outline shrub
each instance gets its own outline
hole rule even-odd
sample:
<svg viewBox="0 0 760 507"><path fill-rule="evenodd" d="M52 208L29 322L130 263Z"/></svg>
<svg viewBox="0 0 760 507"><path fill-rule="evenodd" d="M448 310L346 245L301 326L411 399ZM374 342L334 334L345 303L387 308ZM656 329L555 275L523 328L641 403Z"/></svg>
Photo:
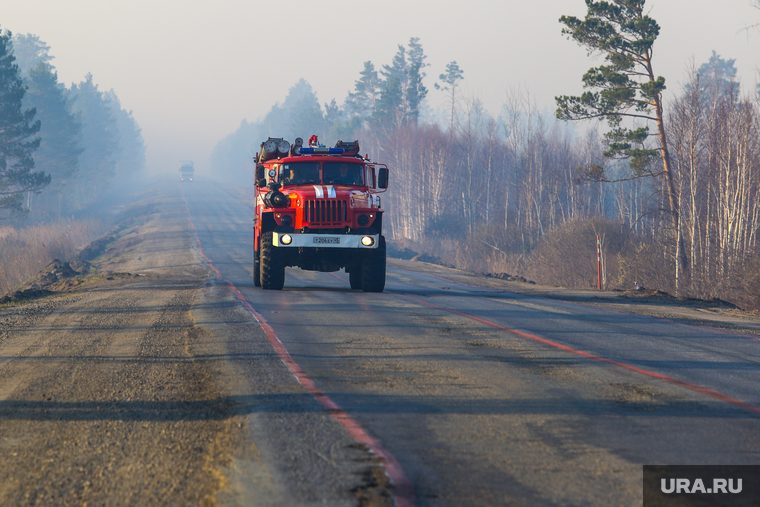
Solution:
<svg viewBox="0 0 760 507"><path fill-rule="evenodd" d="M598 272L597 268L596 235L600 235L603 241L603 248L607 278L606 288L610 289L618 287L618 255L624 247L626 236L623 224L598 218L586 218L570 220L556 229L546 234L536 249L531 252L523 276L542 284L550 284L576 288L590 288L597 287Z"/></svg>

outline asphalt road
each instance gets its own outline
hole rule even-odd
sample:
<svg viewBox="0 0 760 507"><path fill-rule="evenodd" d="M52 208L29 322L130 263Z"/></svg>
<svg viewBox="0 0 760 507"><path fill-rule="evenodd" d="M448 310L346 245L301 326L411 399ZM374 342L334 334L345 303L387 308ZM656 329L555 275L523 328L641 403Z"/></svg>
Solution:
<svg viewBox="0 0 760 507"><path fill-rule="evenodd" d="M414 491L403 498L422 505L640 505L642 464L758 464L760 460L760 341L755 337L514 293L506 288L481 287L477 278L457 276L453 271L426 266L427 273L418 272L414 262L391 261L385 294L367 294L350 290L345 273L325 274L288 268L284 291L262 291L251 284L250 208L214 187L197 185L184 191L204 254L271 327L294 360L315 384L395 457Z"/></svg>
<svg viewBox="0 0 760 507"><path fill-rule="evenodd" d="M97 267L112 277L95 279L73 294L0 309L0 505L350 505L491 506L642 505L642 464L760 464L760 341L757 337L601 308L582 297L546 298L529 294L528 287L421 263L391 260L384 294L350 291L347 275L287 270L284 291L265 291L252 285L252 192L198 180L190 184L164 181L139 197L141 204L128 210L123 235Z"/></svg>

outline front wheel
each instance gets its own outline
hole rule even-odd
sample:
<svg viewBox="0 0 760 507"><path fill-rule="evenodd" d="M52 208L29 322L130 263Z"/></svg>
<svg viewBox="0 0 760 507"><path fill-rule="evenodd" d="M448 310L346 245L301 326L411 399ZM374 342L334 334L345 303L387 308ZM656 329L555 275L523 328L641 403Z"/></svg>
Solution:
<svg viewBox="0 0 760 507"><path fill-rule="evenodd" d="M285 267L273 244L273 232L267 232L261 235L260 266L260 279L261 287L266 290L280 290L284 287Z"/></svg>
<svg viewBox="0 0 760 507"><path fill-rule="evenodd" d="M352 267L349 273L349 278L350 286L352 290L358 290L362 289L362 285L361 272L362 274L361 263Z"/></svg>
<svg viewBox="0 0 760 507"><path fill-rule="evenodd" d="M385 284L386 272L386 245L384 236L380 236L378 246L376 249L366 251L361 267L361 289L365 292L383 292Z"/></svg>

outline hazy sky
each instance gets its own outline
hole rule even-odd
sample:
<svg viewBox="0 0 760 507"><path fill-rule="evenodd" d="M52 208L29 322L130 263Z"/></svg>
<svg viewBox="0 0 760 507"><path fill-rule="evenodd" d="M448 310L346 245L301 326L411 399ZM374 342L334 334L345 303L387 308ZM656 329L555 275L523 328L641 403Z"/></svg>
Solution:
<svg viewBox="0 0 760 507"><path fill-rule="evenodd" d="M579 46L561 36L560 15L585 16L584 0L471 0L467 1L433 0L324 0L320 1L194 0L1 0L0 27L18 34L33 33L50 46L60 80L68 85L91 73L101 90L114 89L125 109L132 110L146 140L149 170L176 171L180 160L193 160L201 172L208 167L211 149L245 119L252 121L264 116L275 102L283 102L289 88L301 77L310 82L322 104L334 98L341 104L368 59L377 67L390 62L399 44L407 45L410 37L418 37L428 57L427 80L429 106L437 108L446 100L442 93L433 89L433 83L449 61L456 60L464 71L464 90L479 97L491 113L497 115L509 89L526 88L539 106L553 109L555 95L579 93L581 75L594 63ZM754 0L647 0L648 13L662 26L655 48L655 72L665 77L670 91L678 90L690 60L703 64L714 50L724 58L734 58L744 87L755 85L760 65L760 31L742 29L760 21L760 10L752 7Z"/></svg>

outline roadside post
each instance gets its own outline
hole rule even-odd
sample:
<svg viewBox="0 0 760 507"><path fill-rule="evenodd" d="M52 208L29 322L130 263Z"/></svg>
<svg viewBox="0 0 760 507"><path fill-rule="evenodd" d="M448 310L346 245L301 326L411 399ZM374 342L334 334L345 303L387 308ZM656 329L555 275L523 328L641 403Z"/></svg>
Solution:
<svg viewBox="0 0 760 507"><path fill-rule="evenodd" d="M602 283L601 262L601 246L600 237L601 236L597 235L597 252L598 274L598 290L602 291Z"/></svg>

